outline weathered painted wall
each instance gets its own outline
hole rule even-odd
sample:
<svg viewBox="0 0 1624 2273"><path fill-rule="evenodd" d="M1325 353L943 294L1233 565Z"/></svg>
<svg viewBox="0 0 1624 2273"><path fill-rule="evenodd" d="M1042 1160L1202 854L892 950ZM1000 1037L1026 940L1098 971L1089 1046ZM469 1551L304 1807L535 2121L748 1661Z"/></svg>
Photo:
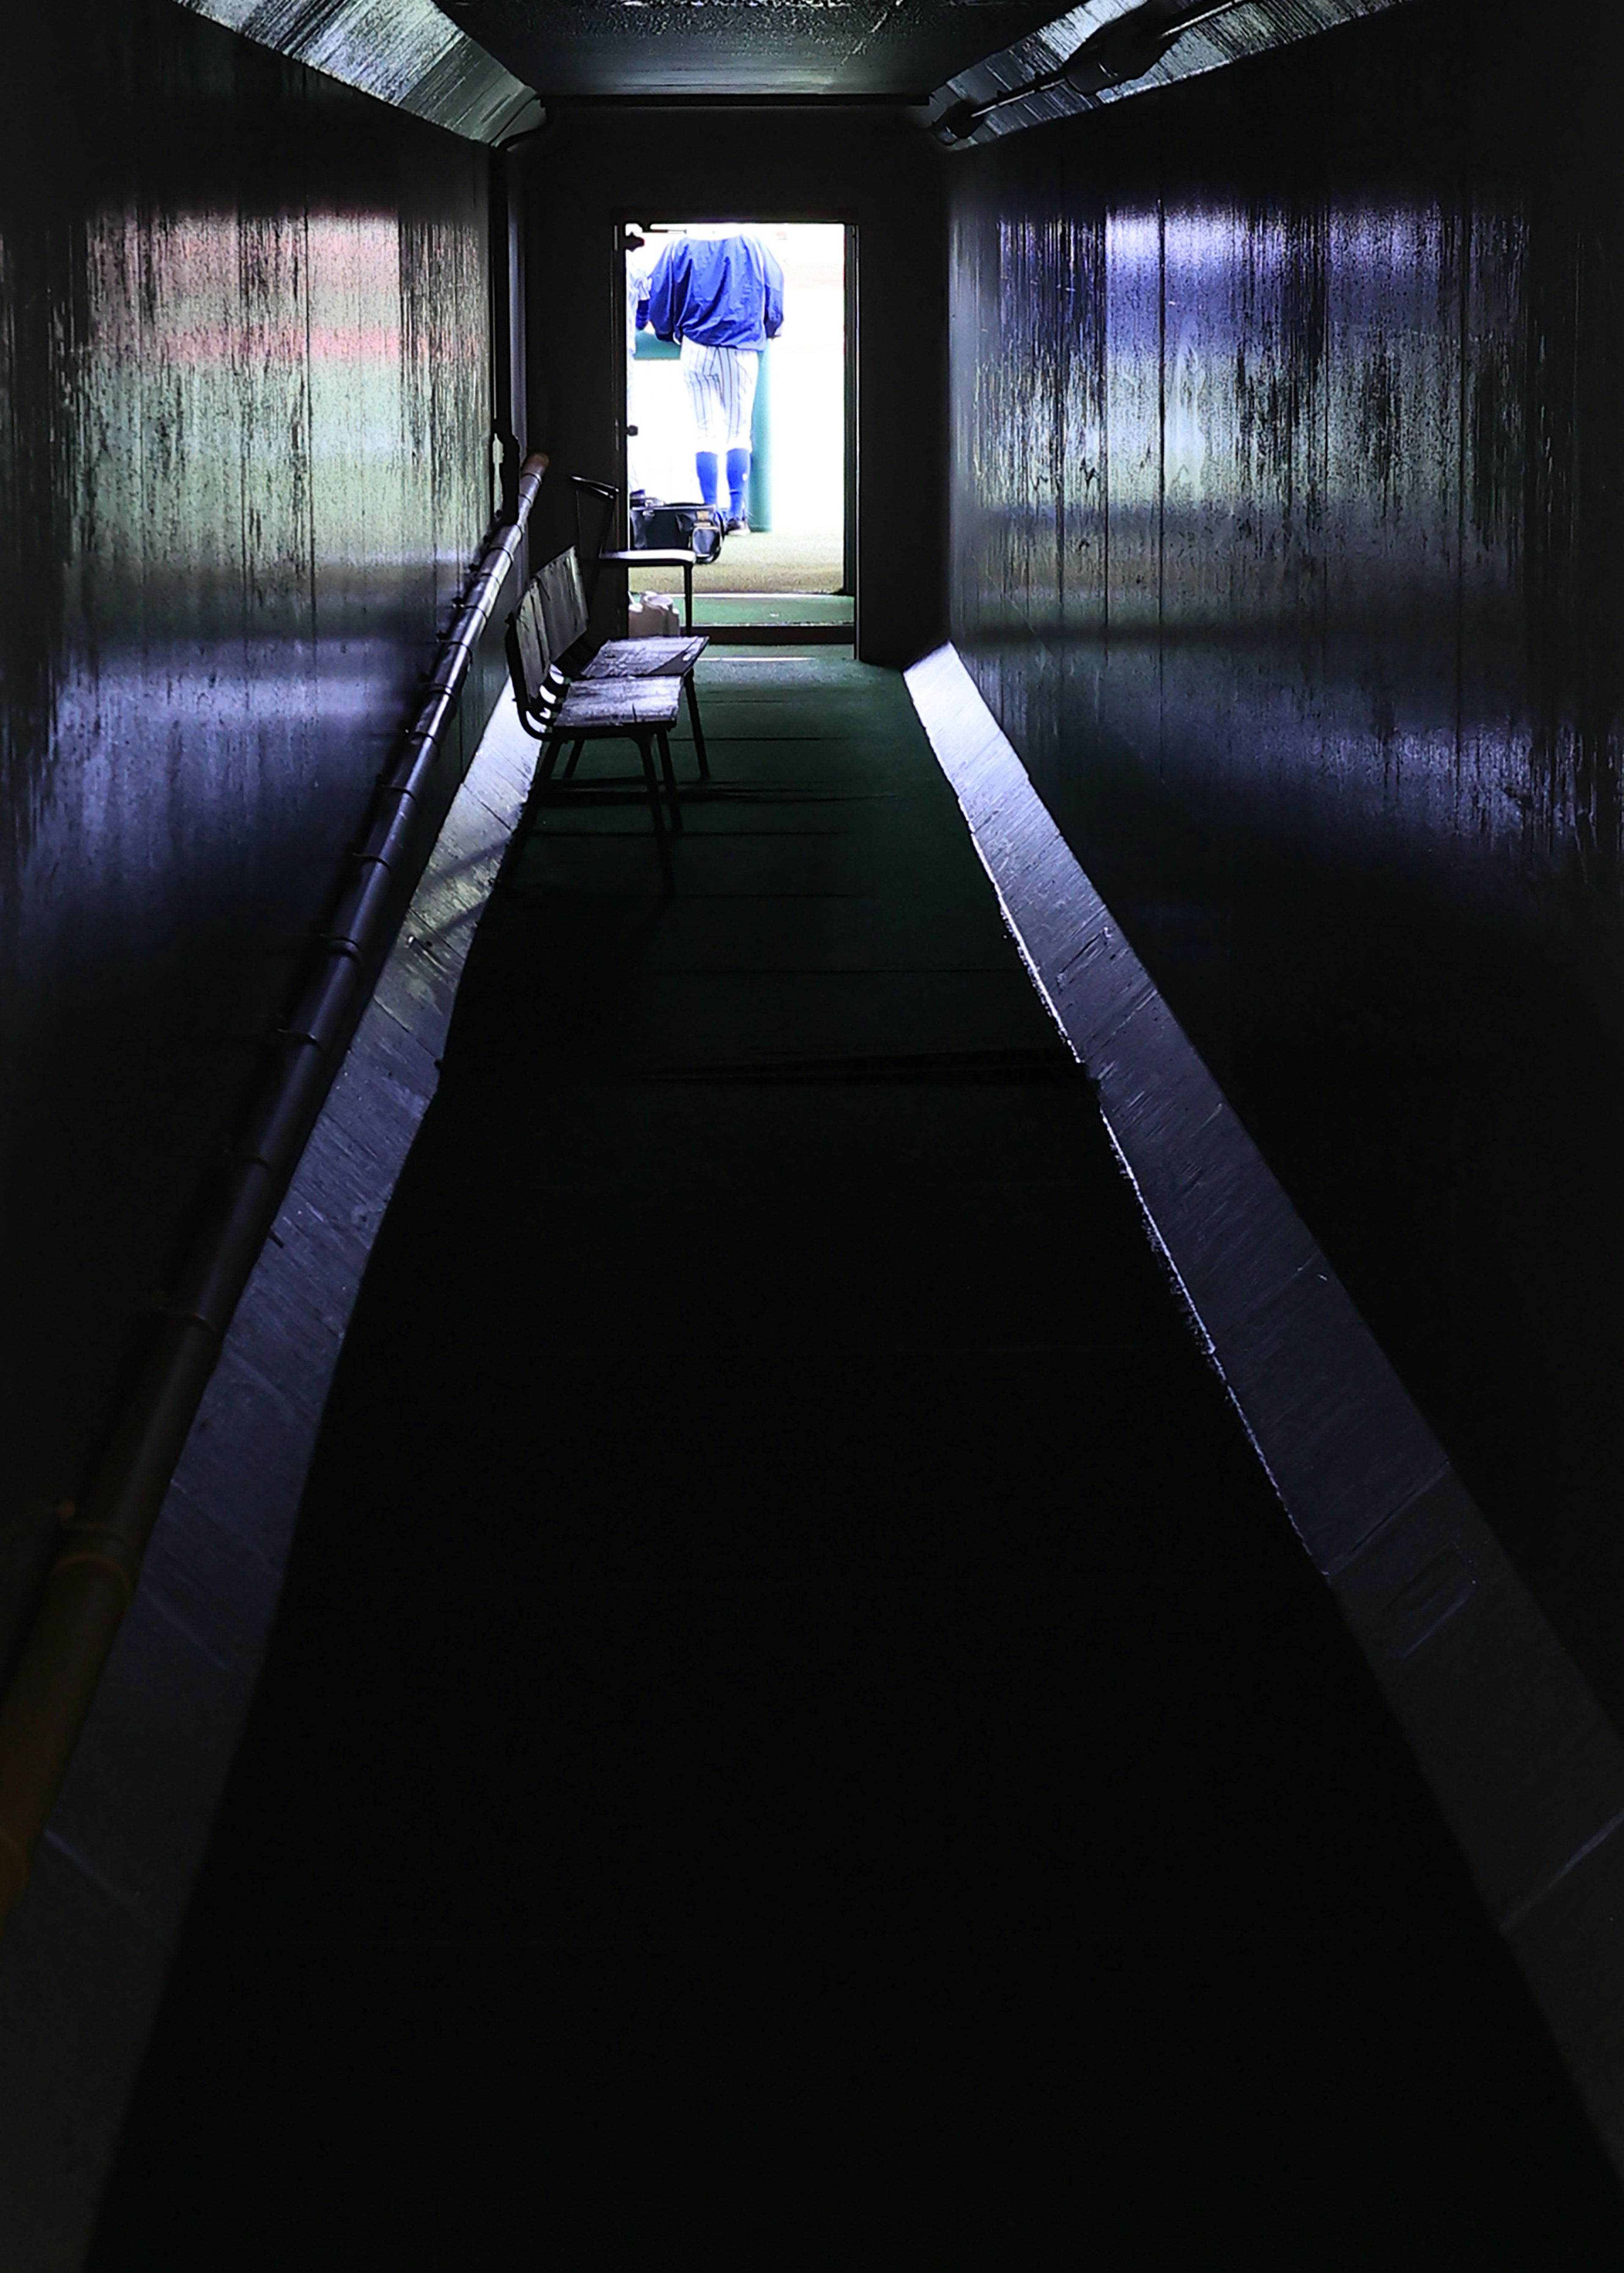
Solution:
<svg viewBox="0 0 1624 2273"><path fill-rule="evenodd" d="M212 1160L258 1073L300 953L330 896L381 765L490 517L485 152L313 75L161 0L64 0L8 42L0 137L0 1661L9 1648L61 1501L75 1494L200 1200Z"/></svg>
<svg viewBox="0 0 1624 2273"><path fill-rule="evenodd" d="M959 162L953 221L954 626L969 664L1077 852L1359 1302L1506 1541L1618 1710L1624 1699L1624 1540L1615 1472L1617 1385L1624 1372L1624 912L1620 866L1624 625L1624 170L1596 11L1519 12L1423 0L1386 19L1097 119L1030 132Z"/></svg>

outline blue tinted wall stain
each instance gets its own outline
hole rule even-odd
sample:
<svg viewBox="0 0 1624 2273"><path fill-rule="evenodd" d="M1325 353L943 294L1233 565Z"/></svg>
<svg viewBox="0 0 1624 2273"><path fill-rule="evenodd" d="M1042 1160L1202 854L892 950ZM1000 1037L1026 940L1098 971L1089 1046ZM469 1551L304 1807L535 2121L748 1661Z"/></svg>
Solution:
<svg viewBox="0 0 1624 2273"><path fill-rule="evenodd" d="M1624 161L1606 108L1618 34L1584 9L1558 7L1532 46L1515 11L1423 0L1393 16L1103 116L1015 136L955 166L952 230L953 619L966 660L1070 839L1594 1677L1624 1711L1624 1548L1614 1514L1613 1419L1624 1350L1618 1293L1624 1273L1624 910L1620 877L1624 578Z"/></svg>
<svg viewBox="0 0 1624 2273"><path fill-rule="evenodd" d="M490 519L485 154L158 1L69 0L10 44L0 151L0 1021L7 1072L0 1119L0 1247L7 1256L4 1504L0 1506L0 1659L10 1645L59 1500L73 1495L199 1202L213 1159L255 1079L296 965Z"/></svg>

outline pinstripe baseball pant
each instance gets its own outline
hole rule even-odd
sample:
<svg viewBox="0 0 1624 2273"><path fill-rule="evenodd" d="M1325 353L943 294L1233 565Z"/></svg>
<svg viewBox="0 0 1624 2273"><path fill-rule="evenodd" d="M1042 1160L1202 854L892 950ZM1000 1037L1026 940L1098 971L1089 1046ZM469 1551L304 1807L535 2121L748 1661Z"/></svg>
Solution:
<svg viewBox="0 0 1624 2273"><path fill-rule="evenodd" d="M760 364L759 350L707 346L685 339L679 349L679 366L694 420L697 450L723 455L727 451L750 449L753 404Z"/></svg>

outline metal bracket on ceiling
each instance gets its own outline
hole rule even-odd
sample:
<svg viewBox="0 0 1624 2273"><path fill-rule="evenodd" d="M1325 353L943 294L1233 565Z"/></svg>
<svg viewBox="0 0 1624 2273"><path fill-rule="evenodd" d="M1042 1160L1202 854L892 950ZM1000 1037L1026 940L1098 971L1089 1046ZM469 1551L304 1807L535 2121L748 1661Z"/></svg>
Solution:
<svg viewBox="0 0 1624 2273"><path fill-rule="evenodd" d="M930 131L950 146L966 141L995 113L1031 96L1063 86L1086 98L1138 81L1154 69L1187 32L1245 4L1244 0L1144 0L1141 5L1105 24L1081 42L1065 63L1024 84L978 103L963 98L930 121Z"/></svg>
<svg viewBox="0 0 1624 2273"><path fill-rule="evenodd" d="M934 94L918 122L947 146L956 148L1089 110L1343 27L1415 0L1080 0L1064 14L1012 46L957 73Z"/></svg>

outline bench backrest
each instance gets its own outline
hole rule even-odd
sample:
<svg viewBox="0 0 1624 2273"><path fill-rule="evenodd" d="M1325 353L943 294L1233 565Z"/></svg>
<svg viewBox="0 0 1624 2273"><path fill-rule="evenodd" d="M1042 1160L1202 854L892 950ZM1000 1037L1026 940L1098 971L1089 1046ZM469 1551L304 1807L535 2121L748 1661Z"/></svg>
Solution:
<svg viewBox="0 0 1624 2273"><path fill-rule="evenodd" d="M554 654L549 639L538 580L532 580L517 608L507 619L506 651L515 698L521 715L535 720L544 714L549 673Z"/></svg>
<svg viewBox="0 0 1624 2273"><path fill-rule="evenodd" d="M511 677L520 713L535 722L545 718L566 683L558 673L558 661L586 635L588 628L588 610L578 555L572 547L548 562L532 580L508 622L506 647Z"/></svg>
<svg viewBox="0 0 1624 2273"><path fill-rule="evenodd" d="M534 589L539 589L541 609L551 659L564 656L588 630L588 607L577 551L571 547L546 564L534 581Z"/></svg>

